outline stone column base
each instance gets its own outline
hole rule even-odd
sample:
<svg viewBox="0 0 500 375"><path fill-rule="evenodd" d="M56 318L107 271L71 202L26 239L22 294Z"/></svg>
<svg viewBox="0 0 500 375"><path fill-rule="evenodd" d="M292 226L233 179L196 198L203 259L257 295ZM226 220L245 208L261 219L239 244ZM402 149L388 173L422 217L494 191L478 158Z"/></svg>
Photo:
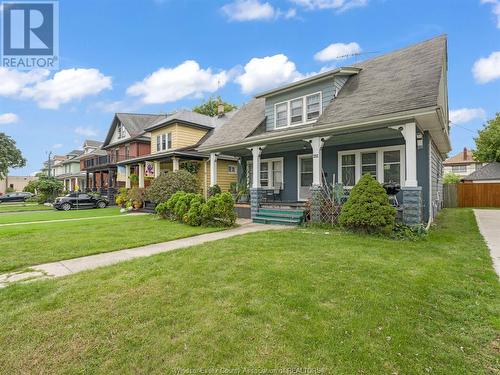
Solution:
<svg viewBox="0 0 500 375"><path fill-rule="evenodd" d="M311 212L310 211L311 222L316 223L322 222L321 221L321 215L322 193L322 187L319 185L312 185L311 188L311 204L310 208Z"/></svg>
<svg viewBox="0 0 500 375"><path fill-rule="evenodd" d="M252 219L257 215L263 195L265 190L262 188L250 188L250 193L251 213L251 217Z"/></svg>
<svg viewBox="0 0 500 375"><path fill-rule="evenodd" d="M402 187L403 197L403 220L404 224L410 225L414 225L421 224L423 219L422 212L423 205L422 204L422 187Z"/></svg>

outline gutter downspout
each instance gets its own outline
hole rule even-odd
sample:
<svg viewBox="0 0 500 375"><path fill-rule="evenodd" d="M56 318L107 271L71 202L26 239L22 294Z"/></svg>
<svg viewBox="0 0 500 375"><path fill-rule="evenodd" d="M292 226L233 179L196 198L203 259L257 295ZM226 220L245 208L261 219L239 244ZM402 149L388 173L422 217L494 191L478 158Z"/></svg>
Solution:
<svg viewBox="0 0 500 375"><path fill-rule="evenodd" d="M430 135L428 131L427 133L429 137L429 141L428 152L429 152L428 163L429 171L428 175L429 179L429 216L427 224L425 229L428 231L433 220L433 215L432 194L432 140L430 137Z"/></svg>

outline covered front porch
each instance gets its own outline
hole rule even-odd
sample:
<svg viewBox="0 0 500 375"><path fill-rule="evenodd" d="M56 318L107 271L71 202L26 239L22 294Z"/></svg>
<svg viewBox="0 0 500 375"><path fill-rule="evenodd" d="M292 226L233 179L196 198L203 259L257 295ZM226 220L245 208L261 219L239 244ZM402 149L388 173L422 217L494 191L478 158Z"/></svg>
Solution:
<svg viewBox="0 0 500 375"><path fill-rule="evenodd" d="M396 200L405 222L411 224L422 223L429 218L429 163L430 137L428 133L420 130L416 122L411 122L343 132L339 130L310 137L270 143L263 142L223 152L240 157L240 181L245 178L250 189L252 218L256 217L261 209L268 209L274 207L285 207L291 210L299 208L307 203L310 207L312 220L314 216L314 194L327 186L330 193L339 188L345 192L346 200L350 190L363 174L369 173L381 183L393 183L401 186L401 191L396 195ZM342 196L337 200L342 202Z"/></svg>

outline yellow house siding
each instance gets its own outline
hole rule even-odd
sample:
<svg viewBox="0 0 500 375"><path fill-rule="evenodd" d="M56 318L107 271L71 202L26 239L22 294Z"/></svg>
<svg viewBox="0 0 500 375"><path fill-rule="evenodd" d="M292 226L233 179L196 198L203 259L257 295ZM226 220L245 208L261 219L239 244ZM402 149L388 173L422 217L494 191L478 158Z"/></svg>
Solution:
<svg viewBox="0 0 500 375"><path fill-rule="evenodd" d="M161 136L163 134L172 133L172 148L170 149L175 149L190 146L197 144L200 139L207 133L207 130L197 128L183 125L179 124L173 124L151 131L151 153L153 154L157 153L156 142L157 136Z"/></svg>
<svg viewBox="0 0 500 375"><path fill-rule="evenodd" d="M232 174L228 172L228 166L233 165L237 169L237 161L217 160L217 184L221 188L222 192L228 192L232 182L237 182L237 173ZM204 194L210 183L210 165L207 161L206 166L206 175L204 179L206 186L204 190ZM203 168L200 169L203 170Z"/></svg>

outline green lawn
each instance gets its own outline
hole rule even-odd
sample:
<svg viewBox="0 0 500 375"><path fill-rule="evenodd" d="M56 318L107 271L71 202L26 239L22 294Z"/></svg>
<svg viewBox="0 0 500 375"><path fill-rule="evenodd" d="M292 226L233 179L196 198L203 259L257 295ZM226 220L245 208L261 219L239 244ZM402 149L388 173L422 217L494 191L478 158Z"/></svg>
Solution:
<svg viewBox="0 0 500 375"><path fill-rule="evenodd" d="M6 226L0 228L0 273L24 268L29 266L47 262L112 251L154 243L162 242L217 230L216 228L198 228L158 219L151 215L128 215L124 217L121 216L90 220ZM45 213L41 215L60 214L82 215L90 213L106 215L115 214L119 211L115 208L97 210ZM21 214L11 215L12 216L27 216Z"/></svg>
<svg viewBox="0 0 500 375"><path fill-rule="evenodd" d="M36 367L38 373L171 373L173 368L262 368L319 367L332 374L498 374L500 342L500 285L470 210L448 210L440 217L439 224L426 241L412 243L313 229L256 233L120 264L60 279L10 286L0 291L0 367L4 373L29 373Z"/></svg>
<svg viewBox="0 0 500 375"><path fill-rule="evenodd" d="M1 205L0 203L0 214L4 213L19 212L33 211L52 210L53 208L51 207L39 204L30 203L24 204L23 203L9 204L2 203Z"/></svg>
<svg viewBox="0 0 500 375"><path fill-rule="evenodd" d="M0 224L15 223L29 222L53 220L58 220L76 218L92 217L111 216L116 216L120 215L119 208L115 207L110 207L102 209L88 209L82 210L60 211L53 209L43 212L20 212L15 214L1 215L0 213ZM3 229L4 228L0 227L0 234Z"/></svg>

